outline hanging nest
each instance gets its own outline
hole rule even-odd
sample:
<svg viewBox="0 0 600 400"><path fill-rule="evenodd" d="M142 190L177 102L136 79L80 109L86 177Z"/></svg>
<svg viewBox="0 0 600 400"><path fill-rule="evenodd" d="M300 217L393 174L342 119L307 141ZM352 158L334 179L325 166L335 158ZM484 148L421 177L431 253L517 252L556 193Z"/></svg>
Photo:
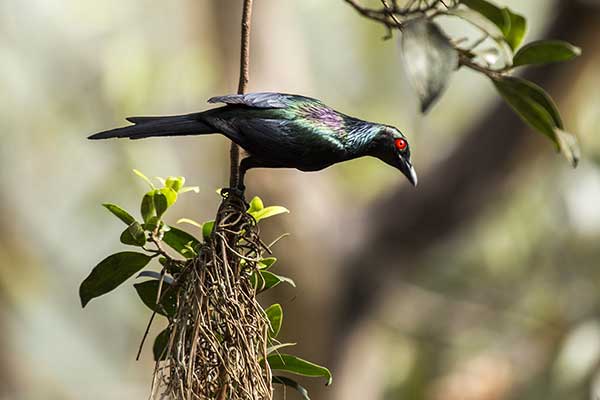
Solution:
<svg viewBox="0 0 600 400"><path fill-rule="evenodd" d="M272 398L271 372L267 363L259 361L266 359L269 323L263 310L255 298L256 290L250 279L263 253L270 250L260 241L257 223L252 216L246 213L247 205L243 199L233 193L225 194L217 215L212 235L200 249L196 258L188 261L179 274L174 274L175 282L170 289L175 291L177 306L175 316L170 319L168 330L168 342L155 368L152 399L200 399L205 400L245 399L260 400Z"/></svg>

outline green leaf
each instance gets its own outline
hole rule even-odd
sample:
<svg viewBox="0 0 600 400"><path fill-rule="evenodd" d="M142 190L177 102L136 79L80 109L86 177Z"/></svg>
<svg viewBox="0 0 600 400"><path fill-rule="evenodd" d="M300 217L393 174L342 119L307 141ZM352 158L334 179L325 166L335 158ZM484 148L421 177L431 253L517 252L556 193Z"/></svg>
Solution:
<svg viewBox="0 0 600 400"><path fill-rule="evenodd" d="M167 203L167 207L170 207L176 202L177 198L177 193L174 189L168 188L162 188L164 189L160 189L160 193L164 195L166 197Z"/></svg>
<svg viewBox="0 0 600 400"><path fill-rule="evenodd" d="M135 221L134 217L120 207L114 204L108 203L101 204L114 215L122 221L127 225L131 225Z"/></svg>
<svg viewBox="0 0 600 400"><path fill-rule="evenodd" d="M164 228L164 224L158 217L154 216L153 216L149 218L149 220L144 224L142 224L142 227L147 231L153 231L159 227L163 227L165 231L166 231L171 228Z"/></svg>
<svg viewBox="0 0 600 400"><path fill-rule="evenodd" d="M168 346L170 335L170 329L166 328L156 336L153 346L153 353L155 361L161 361L166 359L166 353Z"/></svg>
<svg viewBox="0 0 600 400"><path fill-rule="evenodd" d="M513 66L530 65L536 65L567 61L581 55L581 49L565 41L553 40L542 40L529 43L520 49L515 55L513 61Z"/></svg>
<svg viewBox="0 0 600 400"><path fill-rule="evenodd" d="M277 258L273 257L267 257L261 259L258 264L258 268L261 269L266 270L270 268L277 262Z"/></svg>
<svg viewBox="0 0 600 400"><path fill-rule="evenodd" d="M169 231L165 232L163 236L162 241L164 242L176 251L182 255L187 258L192 258L196 255L195 251L190 250L189 246L193 249L197 249L202 245L195 237L188 233L184 231L177 228L171 226Z"/></svg>
<svg viewBox="0 0 600 400"><path fill-rule="evenodd" d="M526 123L547 136L557 144L557 140L554 128L563 128L563 124L560 115L556 106L548 94L541 88L533 83L520 78L505 76L499 78L493 79L494 84L499 92L505 100Z"/></svg>
<svg viewBox="0 0 600 400"><path fill-rule="evenodd" d="M514 13L510 10L506 9L509 15L511 23L510 26L510 30L508 34L505 34L505 38L512 49L515 50L520 46L526 34L527 30L527 23L526 19L522 16L518 14Z"/></svg>
<svg viewBox="0 0 600 400"><path fill-rule="evenodd" d="M200 190L198 186L184 186L186 187L182 187L178 192L179 193L185 193L191 191L196 192L194 193L199 193Z"/></svg>
<svg viewBox="0 0 600 400"><path fill-rule="evenodd" d="M140 223L134 221L130 226L123 231L120 237L120 241L124 244L142 247L146 244L146 237L145 232Z"/></svg>
<svg viewBox="0 0 600 400"><path fill-rule="evenodd" d="M154 192L153 200L157 218L161 219L168 207L168 203L167 199L165 195L159 191Z"/></svg>
<svg viewBox="0 0 600 400"><path fill-rule="evenodd" d="M83 308L92 299L100 296L113 290L129 278L148 264L152 258L146 254L134 252L121 252L112 255L103 260L92 270L90 274L82 283L79 291L81 302Z"/></svg>
<svg viewBox="0 0 600 400"><path fill-rule="evenodd" d="M175 223L179 224L182 223L186 223L194 226L200 229L202 229L202 224L196 221L186 218L181 218Z"/></svg>
<svg viewBox="0 0 600 400"><path fill-rule="evenodd" d="M148 223L150 219L155 215L154 196L157 191L153 190L144 195L141 204L140 211L143 219L145 223Z"/></svg>
<svg viewBox="0 0 600 400"><path fill-rule="evenodd" d="M284 213L289 213L289 210L284 207L280 206L269 206L258 211L252 212L250 212L250 216L251 214L257 222L258 222L263 219L264 219Z"/></svg>
<svg viewBox="0 0 600 400"><path fill-rule="evenodd" d="M482 0L461 0L461 3L484 16L499 28L503 35L509 34L511 27L511 21L510 16L506 9L501 8L488 1Z"/></svg>
<svg viewBox="0 0 600 400"><path fill-rule="evenodd" d="M206 222L202 224L202 233L204 241L208 241L209 240L214 228L215 221L211 220Z"/></svg>
<svg viewBox="0 0 600 400"><path fill-rule="evenodd" d="M155 279L144 281L144 282L133 284L139 296L145 305L152 310L164 316L171 317L175 315L177 301L176 294L171 285L163 281L162 285L160 306L156 304L160 281Z"/></svg>
<svg viewBox="0 0 600 400"><path fill-rule="evenodd" d="M262 210L264 206L263 202L260 197L256 196L250 201L250 205L247 213L251 213Z"/></svg>
<svg viewBox="0 0 600 400"><path fill-rule="evenodd" d="M289 283L292 287L295 287L295 282L291 279L287 277L281 276L265 270L254 271L250 278L250 281L252 285L257 291L259 293L276 286L283 282Z"/></svg>
<svg viewBox="0 0 600 400"><path fill-rule="evenodd" d="M268 307L265 311L270 324L269 337L277 337L281 328L283 320L283 311L281 305L276 303Z"/></svg>
<svg viewBox="0 0 600 400"><path fill-rule="evenodd" d="M168 177L166 181L164 186L171 189L177 193L183 186L185 182L185 178L183 177Z"/></svg>
<svg viewBox="0 0 600 400"><path fill-rule="evenodd" d="M558 142L559 148L562 153L573 168L577 167L581 154L581 153L576 135L571 134L560 129L556 127L555 132Z"/></svg>
<svg viewBox="0 0 600 400"><path fill-rule="evenodd" d="M285 371L299 375L313 377L323 377L327 379L327 385L332 384L332 376L329 370L326 368L292 355L284 354L272 354L267 357L267 361L272 370L280 370Z"/></svg>
<svg viewBox="0 0 600 400"><path fill-rule="evenodd" d="M298 383L292 379L282 376L272 376L272 384L280 384L294 389L301 395L304 400L310 400L307 389L302 386Z"/></svg>
<svg viewBox="0 0 600 400"><path fill-rule="evenodd" d="M424 114L443 93L450 78L457 68L459 59L458 52L439 26L426 18L416 18L407 22L400 38L404 67L410 82L421 103L421 110Z"/></svg>
<svg viewBox="0 0 600 400"><path fill-rule="evenodd" d="M280 343L280 344L269 346L266 350L267 355L268 355L277 351L282 348L284 348L294 346L297 344L295 343Z"/></svg>
<svg viewBox="0 0 600 400"><path fill-rule="evenodd" d="M133 169L133 172L138 176L144 180L151 188L152 189L156 189L156 188L149 178L144 175L143 173L136 169Z"/></svg>

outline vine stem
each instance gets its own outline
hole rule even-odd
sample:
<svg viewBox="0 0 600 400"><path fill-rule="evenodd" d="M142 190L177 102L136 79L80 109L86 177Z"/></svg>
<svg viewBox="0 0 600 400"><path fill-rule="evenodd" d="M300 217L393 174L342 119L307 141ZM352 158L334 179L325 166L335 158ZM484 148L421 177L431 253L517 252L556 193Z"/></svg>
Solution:
<svg viewBox="0 0 600 400"><path fill-rule="evenodd" d="M253 0L244 0L241 27L241 39L240 62L240 72L238 90L238 94L244 94L246 90L249 79L249 65L250 43L251 21ZM232 141L230 149L230 188L237 188L239 183L240 173L239 169L240 155L240 151L239 146Z"/></svg>

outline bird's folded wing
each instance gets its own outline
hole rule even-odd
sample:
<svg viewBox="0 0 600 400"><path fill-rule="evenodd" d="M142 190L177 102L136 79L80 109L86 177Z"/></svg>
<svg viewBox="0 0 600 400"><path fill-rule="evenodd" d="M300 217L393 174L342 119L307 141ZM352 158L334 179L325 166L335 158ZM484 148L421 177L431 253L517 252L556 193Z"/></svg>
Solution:
<svg viewBox="0 0 600 400"><path fill-rule="evenodd" d="M213 97L208 100L209 103L213 103L238 104L256 108L285 108L289 106L290 98L292 96L284 94L271 92L257 92L259 93L237 94Z"/></svg>

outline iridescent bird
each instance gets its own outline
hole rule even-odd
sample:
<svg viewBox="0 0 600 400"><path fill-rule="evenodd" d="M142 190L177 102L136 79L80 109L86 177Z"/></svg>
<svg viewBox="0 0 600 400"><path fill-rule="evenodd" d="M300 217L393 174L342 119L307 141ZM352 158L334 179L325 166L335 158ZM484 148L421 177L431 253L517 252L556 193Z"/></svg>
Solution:
<svg viewBox="0 0 600 400"><path fill-rule="evenodd" d="M149 117L131 117L126 119L135 124L90 135L89 139L123 138L138 139L150 137L196 135L219 133L241 146L248 154L240 163L240 187L242 191L245 172L252 168L295 168L302 171L317 171L341 162L365 156L375 157L400 170L413 185L417 185L417 176L410 160L410 149L406 137L396 127L364 121L338 112L316 99L298 95L265 92L240 95L229 95L210 98L208 103L224 103L225 106L201 112L175 116Z"/></svg>

